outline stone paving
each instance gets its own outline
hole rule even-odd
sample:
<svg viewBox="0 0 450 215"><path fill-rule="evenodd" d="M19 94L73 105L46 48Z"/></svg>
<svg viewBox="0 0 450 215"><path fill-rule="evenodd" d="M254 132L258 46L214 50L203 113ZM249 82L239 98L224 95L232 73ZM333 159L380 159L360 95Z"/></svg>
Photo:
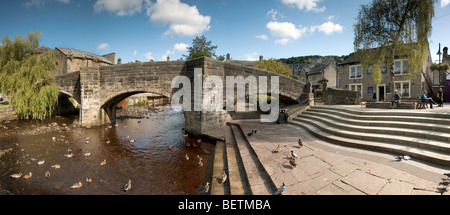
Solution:
<svg viewBox="0 0 450 215"><path fill-rule="evenodd" d="M280 187L283 182L288 186L284 195L441 195L442 183L447 177L442 174L450 172L450 168L414 160L398 161L394 159L396 155L345 147L321 141L311 135L303 129L289 125L280 125L269 123L262 123L257 120L233 121L233 123L239 123L245 134L254 129L258 130L257 134L248 139L258 158L276 186ZM292 149L300 158L296 160L297 168L292 168L289 164L290 153ZM300 137L305 147L300 148L297 143ZM273 152L279 144L283 149L278 153ZM450 192L443 192L447 196Z"/></svg>

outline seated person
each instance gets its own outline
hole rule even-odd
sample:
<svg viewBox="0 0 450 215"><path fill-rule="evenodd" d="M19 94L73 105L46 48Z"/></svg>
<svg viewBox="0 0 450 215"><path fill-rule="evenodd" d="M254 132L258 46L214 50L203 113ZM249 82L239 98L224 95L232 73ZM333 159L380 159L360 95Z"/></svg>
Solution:
<svg viewBox="0 0 450 215"><path fill-rule="evenodd" d="M424 102L428 102L426 103L430 104L430 109L433 109L433 104L436 104L436 102L434 102L432 98L428 98L427 95L427 91L423 91L423 94L421 96L421 100Z"/></svg>
<svg viewBox="0 0 450 215"><path fill-rule="evenodd" d="M394 104L395 103L399 103L400 99L400 97L397 90L394 90L394 94L393 98L391 102L390 108L392 108Z"/></svg>

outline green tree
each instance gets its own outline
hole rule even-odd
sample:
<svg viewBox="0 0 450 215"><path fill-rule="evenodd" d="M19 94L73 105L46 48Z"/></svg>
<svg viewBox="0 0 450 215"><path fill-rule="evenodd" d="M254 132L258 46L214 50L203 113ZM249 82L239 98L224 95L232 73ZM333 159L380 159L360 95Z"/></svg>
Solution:
<svg viewBox="0 0 450 215"><path fill-rule="evenodd" d="M39 43L42 33L38 32L29 33L25 36L17 36L12 40L8 37L3 37L0 49L0 91L4 94L11 96L10 104L14 107L18 116L22 119L38 119L42 120L51 115L54 108L57 102L59 90L53 82L52 70L56 69L56 64L54 60L53 52L48 52L39 55L35 53L35 49L39 47Z"/></svg>
<svg viewBox="0 0 450 215"><path fill-rule="evenodd" d="M184 55L182 56L188 60L197 58L202 57L206 57L213 58L213 57L221 61L225 60L225 58L223 55L217 56L215 52L215 50L219 47L217 46L213 46L211 41L207 41L206 37L203 35L200 37L197 36L193 41L192 46L188 47L187 49L189 53L189 55Z"/></svg>
<svg viewBox="0 0 450 215"><path fill-rule="evenodd" d="M407 57L409 60L409 72L406 77L409 79L421 74L422 65L428 52L428 39L431 35L432 29L432 19L434 16L434 4L438 0L373 0L370 4L361 6L354 29L355 35L354 46L358 55L362 57L363 68L367 69L369 65L374 65L371 69L373 79L375 84L381 83L381 72L384 68L384 64L388 61L388 66L392 66L393 60L398 57Z"/></svg>
<svg viewBox="0 0 450 215"><path fill-rule="evenodd" d="M254 67L265 70L277 73L285 76L292 77L293 77L293 75L291 69L285 64L275 59L272 58L268 60L261 61L256 65Z"/></svg>

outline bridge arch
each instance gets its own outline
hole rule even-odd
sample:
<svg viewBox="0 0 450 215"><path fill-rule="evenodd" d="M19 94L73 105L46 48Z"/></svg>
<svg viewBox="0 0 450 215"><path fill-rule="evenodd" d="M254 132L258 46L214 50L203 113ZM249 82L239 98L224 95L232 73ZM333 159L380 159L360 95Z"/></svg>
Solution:
<svg viewBox="0 0 450 215"><path fill-rule="evenodd" d="M112 95L108 95L106 98L102 99L100 103L101 109L101 113L100 114L101 120L104 124L106 123L115 122L116 120L116 106L123 100L131 96L146 93L151 93L163 96L164 97L171 98L171 93L158 89L150 89L146 90L142 89L129 89L113 93Z"/></svg>

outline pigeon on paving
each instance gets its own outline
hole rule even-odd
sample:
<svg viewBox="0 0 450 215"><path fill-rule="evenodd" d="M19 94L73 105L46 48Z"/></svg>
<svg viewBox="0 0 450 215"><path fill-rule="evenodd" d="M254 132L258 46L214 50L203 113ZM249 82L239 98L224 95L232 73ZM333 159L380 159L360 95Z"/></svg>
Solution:
<svg viewBox="0 0 450 215"><path fill-rule="evenodd" d="M281 187L273 194L276 195L282 195L282 193L286 190L286 186L284 182L283 182Z"/></svg>

